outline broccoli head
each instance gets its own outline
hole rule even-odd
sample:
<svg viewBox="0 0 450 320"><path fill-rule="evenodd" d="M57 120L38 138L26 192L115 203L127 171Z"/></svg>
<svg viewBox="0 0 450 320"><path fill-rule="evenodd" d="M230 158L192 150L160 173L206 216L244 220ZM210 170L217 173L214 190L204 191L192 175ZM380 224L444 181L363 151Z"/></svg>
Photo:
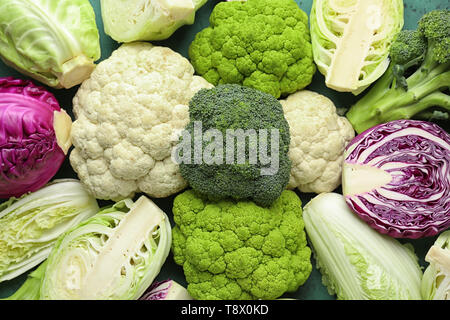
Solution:
<svg viewBox="0 0 450 320"><path fill-rule="evenodd" d="M413 119L429 121L446 120L450 112L450 97L448 93L450 85L450 10L434 10L424 15L419 21L417 30L407 30L400 32L391 47L390 53L391 63L389 68L364 97L357 102L349 111L346 116L356 131L360 133L379 124L402 119Z"/></svg>
<svg viewBox="0 0 450 320"><path fill-rule="evenodd" d="M249 0L244 2L240 1L222 2L216 5L210 17L210 26L197 34L189 49L189 55L196 72L214 85L232 83L251 87L273 95L276 98L293 93L309 85L316 70L313 57L307 14L299 8L295 0Z"/></svg>
<svg viewBox="0 0 450 320"><path fill-rule="evenodd" d="M183 267L190 295L195 299L208 300L276 299L287 292L295 292L308 278L312 269L310 259L311 251L307 244L302 215L301 201L293 191L284 191L279 198L269 208L261 207L250 201L237 202L230 200L215 202L208 201L191 189L175 197L173 211L176 225L173 229L172 250L175 262Z"/></svg>
<svg viewBox="0 0 450 320"><path fill-rule="evenodd" d="M422 34L416 30L402 30L397 36L396 40L392 45L390 49L390 57L393 63L397 65L413 65L412 62L417 60L416 64L423 62L424 57L427 50L427 45L426 40Z"/></svg>
<svg viewBox="0 0 450 320"><path fill-rule="evenodd" d="M406 89L407 88L407 84L405 76L405 72L411 67L422 63L425 57L427 50L427 43L424 35L416 30L403 30L398 34L396 39L390 49L390 57L394 66L393 71L397 82L397 86L400 86Z"/></svg>
<svg viewBox="0 0 450 320"><path fill-rule="evenodd" d="M440 63L446 63L450 61L450 10L433 10L423 16L419 22L418 30L428 39L431 53L433 56L434 60Z"/></svg>
<svg viewBox="0 0 450 320"><path fill-rule="evenodd" d="M228 84L209 89L201 89L191 100L189 106L190 121L181 137L181 141L176 149L180 156L180 171L182 176L194 190L214 200L223 199L229 197L236 199L251 199L260 205L267 206L278 198L289 182L291 166L291 162L289 158L290 132L288 123L284 116L282 105L279 101L269 94L250 88L234 84Z"/></svg>

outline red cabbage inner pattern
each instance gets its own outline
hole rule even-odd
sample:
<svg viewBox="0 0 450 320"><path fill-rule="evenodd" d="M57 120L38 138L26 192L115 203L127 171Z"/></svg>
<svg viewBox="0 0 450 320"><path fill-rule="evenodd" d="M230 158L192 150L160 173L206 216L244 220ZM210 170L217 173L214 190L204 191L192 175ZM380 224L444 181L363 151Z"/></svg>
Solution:
<svg viewBox="0 0 450 320"><path fill-rule="evenodd" d="M376 126L359 135L347 146L344 160L342 188L346 201L350 208L375 229L382 233L398 238L420 238L434 235L450 227L450 135L436 124L428 122L411 120L399 120Z"/></svg>

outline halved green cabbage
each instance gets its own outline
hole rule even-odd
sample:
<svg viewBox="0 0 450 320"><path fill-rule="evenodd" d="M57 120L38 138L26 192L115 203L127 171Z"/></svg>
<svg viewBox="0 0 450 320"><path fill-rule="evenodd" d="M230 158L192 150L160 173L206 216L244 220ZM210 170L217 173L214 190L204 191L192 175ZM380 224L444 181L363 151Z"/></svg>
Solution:
<svg viewBox="0 0 450 320"><path fill-rule="evenodd" d="M424 273L421 285L422 298L426 300L450 300L450 229L440 234L435 242L426 255L425 260L430 263Z"/></svg>
<svg viewBox="0 0 450 320"><path fill-rule="evenodd" d="M207 0L105 0L101 0L101 10L106 34L110 35L113 39L119 42L125 42L157 40L163 40L168 38L180 27L187 24L193 24L195 19L195 12L207 2Z"/></svg>
<svg viewBox="0 0 450 320"><path fill-rule="evenodd" d="M103 300L110 299L131 300L139 298L151 284L159 272L169 253L172 239L170 222L166 214L147 198L143 195L134 203L129 199L123 200L108 208L70 230L58 240L47 261L47 266L40 290L40 299L66 300L91 300L98 299Z"/></svg>
<svg viewBox="0 0 450 320"><path fill-rule="evenodd" d="M79 84L89 77L95 66L94 62L100 58L100 48L99 35L95 19L95 14L89 0L2 0L0 4L0 56L5 63L22 73L35 79L49 86L57 88L69 88Z"/></svg>
<svg viewBox="0 0 450 320"><path fill-rule="evenodd" d="M336 294L338 299L344 300L421 300L420 285L422 272L416 256L410 244L402 244L394 238L379 233L356 215L347 205L343 196L336 193L321 193L305 205L303 215L305 226L317 264L318 268L322 275L322 281L327 287L330 294Z"/></svg>
<svg viewBox="0 0 450 320"><path fill-rule="evenodd" d="M311 24L311 34L314 58L319 70L326 78L326 85L330 88L343 92L353 92L356 96L378 79L387 69L389 65L389 52L390 46L395 37L402 28L404 23L402 0L314 0L310 16Z"/></svg>
<svg viewBox="0 0 450 320"><path fill-rule="evenodd" d="M86 192L78 180L67 179L56 181L37 191L26 195L18 199L12 198L0 205L0 282L12 279L31 269L46 259L58 237L69 229L98 212L99 208L96 199Z"/></svg>

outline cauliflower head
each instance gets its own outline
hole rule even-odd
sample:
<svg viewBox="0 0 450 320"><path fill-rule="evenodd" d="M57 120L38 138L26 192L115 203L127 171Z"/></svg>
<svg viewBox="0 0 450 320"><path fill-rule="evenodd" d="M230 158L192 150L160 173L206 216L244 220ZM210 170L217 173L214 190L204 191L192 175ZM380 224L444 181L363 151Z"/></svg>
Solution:
<svg viewBox="0 0 450 320"><path fill-rule="evenodd" d="M202 300L275 299L287 292L293 292L308 279L312 269L310 258L311 251L307 244L302 215L301 199L292 191L285 190L277 200L269 207L261 207L250 201L239 201L225 200L218 202L208 201L191 189L175 197L173 211L175 224L173 230L172 250L175 262L182 266L188 283L188 291L193 298Z"/></svg>
<svg viewBox="0 0 450 320"><path fill-rule="evenodd" d="M309 85L316 70L314 62L307 14L299 8L298 4L293 0L250 0L240 1L222 2L216 5L210 17L210 26L198 33L189 48L189 55L196 72L215 85L232 83L254 88L272 95L276 98L295 92Z"/></svg>
<svg viewBox="0 0 450 320"><path fill-rule="evenodd" d="M328 98L312 91L304 90L291 95L286 99L281 101L286 119L290 126L291 139L289 155L292 162L291 174L288 189L298 188L301 192L312 193L332 192L341 184L341 178L345 147L355 136L354 130L347 119L338 115L334 103Z"/></svg>
<svg viewBox="0 0 450 320"><path fill-rule="evenodd" d="M132 196L136 193L142 192L156 198L165 197L183 190L187 184L180 174L178 165L171 160L171 153L178 141L175 133L183 129L189 121L189 101L196 92L202 88L212 88L211 84L199 76L194 76L194 69L187 59L168 48L141 42L121 45L109 59L102 61L96 68L89 79L82 84L73 100L73 110L76 117L71 133L74 148L70 156L70 163L81 181L96 198L107 200L117 200Z"/></svg>

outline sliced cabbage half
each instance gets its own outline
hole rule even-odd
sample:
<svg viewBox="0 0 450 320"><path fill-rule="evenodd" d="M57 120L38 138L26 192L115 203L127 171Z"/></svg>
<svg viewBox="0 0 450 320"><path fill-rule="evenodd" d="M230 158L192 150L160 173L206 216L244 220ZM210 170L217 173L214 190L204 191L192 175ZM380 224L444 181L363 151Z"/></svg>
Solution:
<svg viewBox="0 0 450 320"><path fill-rule="evenodd" d="M134 203L129 199L124 200L102 211L93 217L74 228L58 240L48 260L48 265L41 285L40 299L63 300L105 300L109 299L130 300L138 299L152 283L159 272L169 253L171 244L171 229L170 222L166 214L147 198L143 195Z"/></svg>
<svg viewBox="0 0 450 320"><path fill-rule="evenodd" d="M342 92L352 92L358 95L379 78L387 69L389 65L389 50L392 42L403 27L404 22L403 11L403 0L314 0L310 16L311 24L311 31L314 59L320 71L326 78L326 85L330 88Z"/></svg>
<svg viewBox="0 0 450 320"><path fill-rule="evenodd" d="M101 53L98 30L96 23L94 10L88 0L1 0L0 5L0 56L5 63L22 73L52 87L59 88L71 88L88 78L95 67L94 61L99 60Z"/></svg>
<svg viewBox="0 0 450 320"><path fill-rule="evenodd" d="M194 23L196 11L205 4L208 0L101 0L101 10L106 34L110 35L113 39L119 42L125 42L157 40L163 40L168 38L180 27L187 24L189 25Z"/></svg>
<svg viewBox="0 0 450 320"><path fill-rule="evenodd" d="M19 199L13 198L0 205L0 282L12 279L31 269L46 259L59 236L82 221L94 215L99 209L96 199L86 191L78 180L68 179L64 180L58 180L35 192L25 195Z"/></svg>
<svg viewBox="0 0 450 320"><path fill-rule="evenodd" d="M336 193L321 193L305 205L303 215L305 226L323 283L327 287L330 294L334 294L341 300L421 300L420 286L422 272L413 248L410 244L403 244L394 238L379 233L356 215L347 205L343 196Z"/></svg>
<svg viewBox="0 0 450 320"><path fill-rule="evenodd" d="M425 258L426 261L430 263L426 270L425 270L421 285L422 294L422 298L426 300L450 300L450 229L440 234L433 246L429 250Z"/></svg>

